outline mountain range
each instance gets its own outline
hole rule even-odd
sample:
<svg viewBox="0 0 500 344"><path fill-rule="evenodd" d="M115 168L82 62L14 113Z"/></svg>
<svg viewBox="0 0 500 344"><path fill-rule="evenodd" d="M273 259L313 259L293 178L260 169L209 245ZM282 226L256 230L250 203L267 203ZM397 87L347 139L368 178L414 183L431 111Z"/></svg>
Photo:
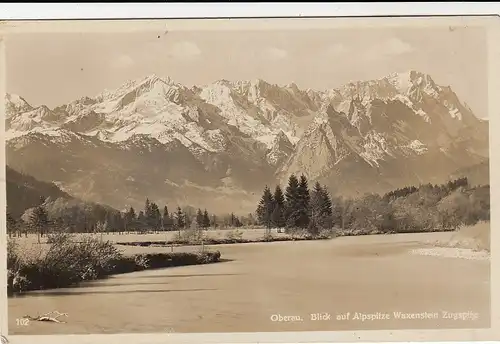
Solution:
<svg viewBox="0 0 500 344"><path fill-rule="evenodd" d="M296 84L278 85L261 80L243 81L220 80L205 86L186 87L170 79L154 75L128 82L114 90L107 90L95 96L87 96L52 109L45 106L33 106L21 96L7 93L5 107L7 164L14 169L42 181L53 182L63 191L81 199L110 205L118 209L142 206L146 197L162 204L190 205L238 213L253 211L264 185L285 184L291 173L303 174L328 186L332 193L350 196L371 192L383 192L406 185L443 182L454 176L465 173L481 174L481 180L488 179L489 144L488 121L477 118L468 106L460 100L450 86L438 86L429 75L415 71L394 73L375 80L352 82L336 89L324 90L300 89Z"/></svg>

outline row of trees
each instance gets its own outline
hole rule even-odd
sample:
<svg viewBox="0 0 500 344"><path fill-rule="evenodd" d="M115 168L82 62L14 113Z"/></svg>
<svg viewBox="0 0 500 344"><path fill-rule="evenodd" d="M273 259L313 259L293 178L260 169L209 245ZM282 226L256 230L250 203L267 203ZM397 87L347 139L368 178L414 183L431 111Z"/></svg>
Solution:
<svg viewBox="0 0 500 344"><path fill-rule="evenodd" d="M490 217L490 185L471 187L466 178L460 178L441 185L426 184L418 186L410 186L397 189L383 195L367 194L358 198L331 197L327 189L316 183L313 189L309 192L307 178L303 176L298 179L292 175L289 180L284 196L279 185L275 187L274 195L266 185L257 209L258 220L260 224L269 228L307 228L314 233L322 228L329 229L334 228L355 234L453 230L462 225L472 225L480 221L488 221Z"/></svg>
<svg viewBox="0 0 500 344"><path fill-rule="evenodd" d="M194 226L205 229L229 226L234 227L239 227L243 225L240 219L232 213L220 219L215 214L209 215L207 209L202 210L197 208L196 213L193 208L189 207L183 208L177 207L175 212L169 213L168 207L164 205L162 213L156 203L152 202L148 199L146 199L144 210L142 210L137 214L132 206L124 215L126 230L142 230L146 229L160 231L165 231L181 229Z"/></svg>
<svg viewBox="0 0 500 344"><path fill-rule="evenodd" d="M222 216L210 215L207 210L195 209L191 207L177 207L175 211L170 213L168 207L164 206L161 212L157 204L146 199L144 209L137 212L132 206L125 212L120 212L114 209L90 203L77 202L70 200L58 199L54 201L41 197L38 205L27 210L22 216L17 218L7 209L7 228L9 235L27 235L27 233L37 233L42 236L49 231L92 232L120 232L143 231L170 231L193 227L206 229L211 228L238 227L256 224L251 214L244 218L235 216L233 213Z"/></svg>
<svg viewBox="0 0 500 344"><path fill-rule="evenodd" d="M465 188L469 187L468 178L464 177L449 181L445 184L439 185L426 184L419 187L411 186L404 187L402 188L398 188L385 194L383 197L386 200L394 200L401 197L406 197L410 195L419 191L420 189L425 188L432 190L435 194L440 196L441 198L445 196L451 192L456 190L460 188Z"/></svg>
<svg viewBox="0 0 500 344"><path fill-rule="evenodd" d="M333 225L333 214L331 198L327 189L318 182L315 183L313 190L310 191L307 178L302 174L299 179L294 175L290 175L288 183L284 194L280 185L276 186L273 194L267 185L265 186L262 197L259 203L256 211L259 223L269 229L273 227L278 228L308 228L312 233L317 233L319 229L326 228L331 228Z"/></svg>

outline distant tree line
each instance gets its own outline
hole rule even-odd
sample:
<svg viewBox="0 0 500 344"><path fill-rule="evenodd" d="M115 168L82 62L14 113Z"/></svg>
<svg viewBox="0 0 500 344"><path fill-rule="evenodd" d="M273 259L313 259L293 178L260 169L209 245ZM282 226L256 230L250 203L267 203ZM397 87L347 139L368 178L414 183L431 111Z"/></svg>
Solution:
<svg viewBox="0 0 500 344"><path fill-rule="evenodd" d="M188 228L193 227L204 229L226 227L239 227L243 226L242 220L232 213L220 218L214 214L210 214L206 209L196 209L188 206L183 208L177 207L174 212L170 213L168 207L164 206L161 213L157 204L146 199L144 210L142 210L137 214L132 206L126 213L124 217L125 221L124 225L126 231L142 231L146 230L161 231L168 231Z"/></svg>
<svg viewBox="0 0 500 344"><path fill-rule="evenodd" d="M7 207L7 228L9 235L25 236L29 233L36 233L42 238L47 232L62 231L77 233L108 232L128 232L171 231L194 227L204 229L249 226L257 224L252 215L238 217L233 213L222 216L211 214L205 209L197 209L187 206L183 208L178 207L171 213L166 204L161 211L157 204L146 199L144 209L137 211L131 206L127 211L121 212L115 209L97 204L59 198L54 201L40 197L39 204L29 209L17 219Z"/></svg>
<svg viewBox="0 0 500 344"><path fill-rule="evenodd" d="M331 197L326 188L316 183L313 190L309 191L306 177L302 176L298 180L293 174L289 179L284 198L279 184L273 192L266 186L257 208L259 224L268 228L305 228L314 233L321 229L336 229L346 234L354 234L438 231L453 230L462 225L472 225L480 221L490 221L490 185L470 187L467 178L460 178L441 185L424 184L419 186L408 186L394 190L383 195L369 194L356 198Z"/></svg>

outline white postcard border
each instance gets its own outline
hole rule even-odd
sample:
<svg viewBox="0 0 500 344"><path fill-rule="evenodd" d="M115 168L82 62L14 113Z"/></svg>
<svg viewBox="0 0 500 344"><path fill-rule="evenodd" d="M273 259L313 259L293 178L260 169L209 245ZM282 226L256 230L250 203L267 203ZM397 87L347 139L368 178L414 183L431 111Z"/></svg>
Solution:
<svg viewBox="0 0 500 344"><path fill-rule="evenodd" d="M480 25L488 28L489 79L490 141L491 217L492 228L491 239L491 329L483 330L478 329L444 330L416 330L309 332L244 333L156 334L79 335L30 336L20 335L6 336L10 343L20 344L29 343L114 343L163 343L167 342L184 343L241 343L258 342L262 343L315 342L424 341L488 341L499 338L500 320L498 286L498 277L500 270L495 268L500 258L498 250L500 244L499 235L494 226L499 222L500 202L498 193L500 189L499 171L500 157L495 147L500 147L500 137L495 135L495 130L500 127L499 118L500 106L498 101L500 90L500 21L498 17L467 18L463 17L456 18L417 18L407 19L401 18L353 19L304 19L303 23L314 26L337 26L366 27L376 25L428 25L432 22L441 25ZM59 31L64 28L72 30L74 26L88 30L102 30L104 25L81 21L76 25L70 26L68 20L55 23L8 23L0 27L4 33L26 32L34 29ZM188 20L161 21L153 22L136 21L143 28L157 30L167 24L169 28L180 29ZM3 256L0 267L6 277L6 241L5 212L0 212L0 245ZM216 30L238 20L204 22L200 20L191 20L201 28ZM4 92L6 71L4 54L6 48L2 41L0 45L1 67L1 75L5 77L0 82L0 89ZM262 20L259 29L270 28L281 24L286 29L288 19L271 20ZM0 331L5 335L7 326L7 302L3 302L0 314ZM0 205L4 210L6 205L5 188L5 168L1 175L3 190ZM6 282L0 287L2 300L7 300ZM113 22L118 31L124 28L120 22ZM5 165L5 151L3 150L0 157ZM0 110L5 114L3 100ZM1 131L5 130L3 121L1 121ZM250 26L256 22L246 21ZM1 143L5 144L3 134ZM297 27L296 22L291 26Z"/></svg>

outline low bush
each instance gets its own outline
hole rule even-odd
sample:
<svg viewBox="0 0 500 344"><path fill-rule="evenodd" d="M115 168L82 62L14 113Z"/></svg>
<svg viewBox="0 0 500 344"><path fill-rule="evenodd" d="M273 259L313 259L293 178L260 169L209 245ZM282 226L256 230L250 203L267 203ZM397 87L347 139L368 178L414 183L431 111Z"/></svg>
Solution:
<svg viewBox="0 0 500 344"><path fill-rule="evenodd" d="M183 230L176 234L173 240L174 243L183 244L189 244L194 245L199 244L203 241L204 237L202 230L189 228L190 229L187 229Z"/></svg>
<svg viewBox="0 0 500 344"><path fill-rule="evenodd" d="M265 242L270 242L274 241L275 238L273 237L272 233L268 232L266 232L263 237L262 240Z"/></svg>
<svg viewBox="0 0 500 344"><path fill-rule="evenodd" d="M227 233L226 235L226 239L230 241L236 241L234 242L241 241L243 238L243 233L241 230L235 229L237 230L232 230Z"/></svg>
<svg viewBox="0 0 500 344"><path fill-rule="evenodd" d="M73 241L69 234L53 235L48 245L35 245L30 248L22 248L16 244L12 244L8 249L10 258L8 262L8 269L12 277L9 283L9 288L12 292L65 287L84 281L100 278L110 273L114 267L111 262L121 256L113 244L93 238L84 238L77 242Z"/></svg>

